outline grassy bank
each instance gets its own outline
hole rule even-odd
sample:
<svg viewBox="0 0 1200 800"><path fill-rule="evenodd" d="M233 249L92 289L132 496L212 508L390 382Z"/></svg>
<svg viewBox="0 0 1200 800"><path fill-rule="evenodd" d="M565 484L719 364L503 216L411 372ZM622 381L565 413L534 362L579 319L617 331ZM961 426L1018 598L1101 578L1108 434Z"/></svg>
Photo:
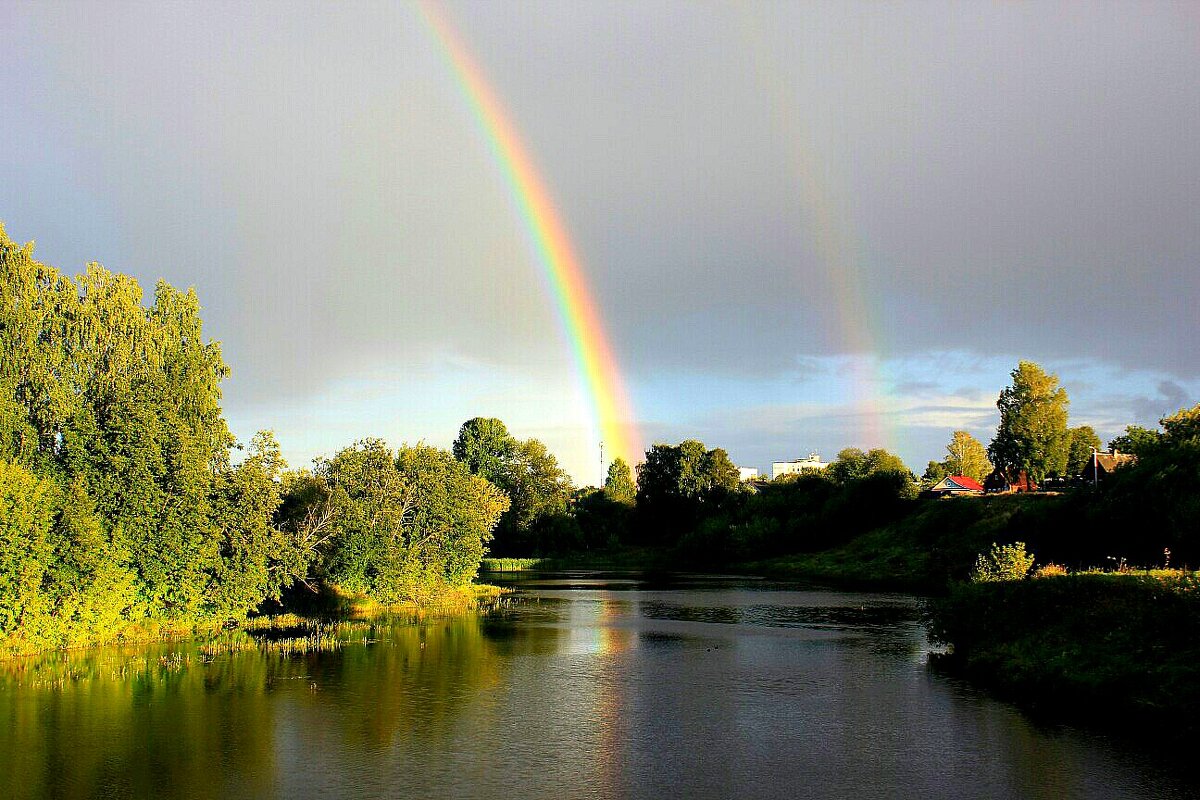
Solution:
<svg viewBox="0 0 1200 800"><path fill-rule="evenodd" d="M321 649L313 644L330 639L329 631L344 632L344 626L388 616L405 616L420 617L462 613L493 604L509 590L489 584L473 584L444 590L421 601L384 605L364 595L351 593L329 584L322 584L316 593L303 589L293 590L286 606L274 605L265 613L238 621L203 620L194 622L142 620L119 629L111 635L87 640L70 647L50 648L12 636L0 642L0 659L25 657L49 650L81 650L108 645L131 645L162 641L187 640L219 641L234 640L247 642L246 633L256 634L279 629L305 629L309 631L293 638L308 641L307 649Z"/></svg>
<svg viewBox="0 0 1200 800"><path fill-rule="evenodd" d="M739 564L738 569L779 579L804 580L860 588L897 589L926 592L942 592L951 580L965 580L978 554L997 541L1029 540L1029 526L1040 527L1038 520L1048 516L1058 501L1058 497L1008 496L945 499L920 503L912 513L889 525L870 530L838 546L814 552L801 552Z"/></svg>
<svg viewBox="0 0 1200 800"><path fill-rule="evenodd" d="M670 553L661 548L622 548L613 550L579 553L548 557L514 558L484 557L480 569L481 573L499 572L588 570L662 569L671 563Z"/></svg>
<svg viewBox="0 0 1200 800"><path fill-rule="evenodd" d="M947 645L950 652L935 659L940 667L956 672L1010 700L1041 711L1132 730L1168 732L1177 738L1200 732L1200 580L1195 573L1152 576L1143 574L1078 574L1008 582L959 584L928 605L928 624L934 639Z"/></svg>

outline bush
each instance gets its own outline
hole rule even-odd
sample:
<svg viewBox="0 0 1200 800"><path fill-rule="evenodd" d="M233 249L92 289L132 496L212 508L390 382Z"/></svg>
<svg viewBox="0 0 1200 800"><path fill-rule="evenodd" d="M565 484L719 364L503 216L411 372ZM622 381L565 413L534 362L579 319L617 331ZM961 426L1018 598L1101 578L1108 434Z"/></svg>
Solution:
<svg viewBox="0 0 1200 800"><path fill-rule="evenodd" d="M1022 580L1027 576L1034 563L1034 556L1026 552L1025 542L1016 542L1010 545L999 545L994 543L987 554L980 554L970 577L971 582L979 583Z"/></svg>
<svg viewBox="0 0 1200 800"><path fill-rule="evenodd" d="M1054 563L1047 563L1036 570L1033 576L1036 578L1044 578L1064 576L1068 574L1067 568L1062 565Z"/></svg>

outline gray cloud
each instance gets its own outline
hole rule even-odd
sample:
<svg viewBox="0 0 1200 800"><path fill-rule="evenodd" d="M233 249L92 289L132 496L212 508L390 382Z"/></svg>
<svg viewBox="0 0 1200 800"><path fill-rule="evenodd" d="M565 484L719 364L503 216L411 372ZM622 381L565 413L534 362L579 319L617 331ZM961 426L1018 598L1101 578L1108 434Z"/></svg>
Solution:
<svg viewBox="0 0 1200 800"><path fill-rule="evenodd" d="M1139 418L1187 403L1178 388L1199 376L1200 96L1195 91L1197 22L1176 4L1054 7L970 4L757 4L557 3L449 4L446 11L511 112L563 213L634 388L660 375L691 374L750 380L829 367L828 356L867 348L894 357L948 350L984 358L1015 353L1049 363L1085 358L1167 374L1157 397L1125 402ZM199 289L210 334L222 339L235 372L226 394L232 406L308 396L381 365L416 375L444 353L545 376L570 370L569 354L510 197L440 52L412 6L140 4L10 6L0 72L12 77L0 128L0 213L14 237L40 239L42 257L71 270L93 257L151 283L158 276ZM956 382L959 396L976 400L996 389ZM927 374L891 390L920 395Z"/></svg>

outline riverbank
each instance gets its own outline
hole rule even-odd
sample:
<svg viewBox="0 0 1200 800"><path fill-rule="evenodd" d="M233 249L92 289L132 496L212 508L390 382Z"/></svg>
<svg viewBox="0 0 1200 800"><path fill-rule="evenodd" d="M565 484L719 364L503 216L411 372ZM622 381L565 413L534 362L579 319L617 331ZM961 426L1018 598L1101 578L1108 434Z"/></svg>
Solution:
<svg viewBox="0 0 1200 800"><path fill-rule="evenodd" d="M663 548L622 547L614 549L541 557L514 558L510 557L486 557L481 560L480 574L532 571L609 570L661 570L671 564L671 553Z"/></svg>
<svg viewBox="0 0 1200 800"><path fill-rule="evenodd" d="M966 580L979 554L986 551L994 542L1031 541L1049 544L1045 520L1054 516L1063 505L1062 497L1009 495L923 501L911 512L893 523L867 531L827 550L793 553L738 564L741 570L783 580L802 580L858 589L897 590L941 594L951 582Z"/></svg>
<svg viewBox="0 0 1200 800"><path fill-rule="evenodd" d="M959 584L928 603L927 622L932 639L947 646L947 652L931 659L936 667L962 676L1019 705L1061 719L1073 719L1131 733L1163 735L1180 742L1200 731L1200 579L1195 572L1164 575L1128 574L1078 574L1004 582Z"/></svg>
<svg viewBox="0 0 1200 800"><path fill-rule="evenodd" d="M292 592L286 604L273 604L265 608L263 613L240 620L211 620L189 621L144 619L129 625L110 636L94 638L68 646L50 648L11 636L0 642L0 660L23 658L51 651L80 651L112 645L134 645L162 641L209 641L251 632L307 628L319 632L314 641L321 638L320 631L347 623L357 623L388 617L420 617L458 614L494 604L511 590L490 584L474 583L461 587L451 588L417 602L412 601L387 605L376 602L366 595L351 593L334 586L323 584L316 593L305 589ZM299 638L313 638L307 632Z"/></svg>

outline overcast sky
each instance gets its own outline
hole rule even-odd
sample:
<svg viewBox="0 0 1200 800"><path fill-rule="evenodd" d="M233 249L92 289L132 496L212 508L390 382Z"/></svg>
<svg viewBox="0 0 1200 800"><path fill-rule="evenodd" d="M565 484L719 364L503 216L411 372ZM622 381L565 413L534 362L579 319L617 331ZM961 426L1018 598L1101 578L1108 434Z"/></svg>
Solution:
<svg viewBox="0 0 1200 800"><path fill-rule="evenodd" d="M1195 4L613 3L448 3L440 6L492 83L543 175L588 272L646 442L698 437L748 467L848 446L891 446L919 473L961 426L989 442L996 422L995 398L1019 358L1033 359L1059 375L1071 398L1072 424L1093 424L1105 438L1200 400L1200 15ZM598 455L573 362L496 165L436 42L414 6L399 4L6 4L0 5L0 217L15 240L36 240L38 257L72 274L92 259L142 279L198 288L208 336L221 340L234 376L224 385L226 414L239 437L273 427L295 467L367 435L448 446L463 419L498 415L517 435L542 437L582 484L597 481Z"/></svg>

